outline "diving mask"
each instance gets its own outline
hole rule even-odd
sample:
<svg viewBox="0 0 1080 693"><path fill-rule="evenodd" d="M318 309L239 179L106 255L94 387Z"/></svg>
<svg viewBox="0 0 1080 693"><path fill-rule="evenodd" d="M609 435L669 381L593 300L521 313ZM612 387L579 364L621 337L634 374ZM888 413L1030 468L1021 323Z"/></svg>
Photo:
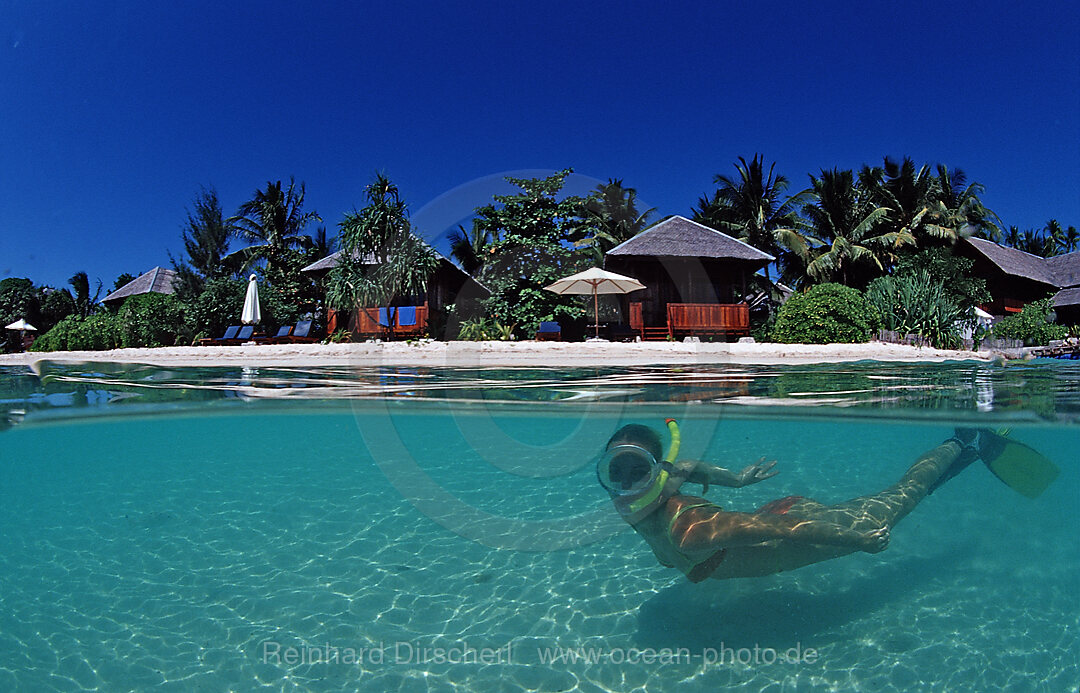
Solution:
<svg viewBox="0 0 1080 693"><path fill-rule="evenodd" d="M671 446L663 461L659 462L651 452L639 446L631 444L616 445L605 451L596 464L599 483L614 497L616 508L629 521L633 522L649 513L665 500L662 493L679 450L681 436L676 421L667 418L666 422L671 436Z"/></svg>
<svg viewBox="0 0 1080 693"><path fill-rule="evenodd" d="M623 444L608 449L597 462L597 476L602 486L614 495L624 496L637 494L653 485L661 470L661 466L651 452L637 445Z"/></svg>

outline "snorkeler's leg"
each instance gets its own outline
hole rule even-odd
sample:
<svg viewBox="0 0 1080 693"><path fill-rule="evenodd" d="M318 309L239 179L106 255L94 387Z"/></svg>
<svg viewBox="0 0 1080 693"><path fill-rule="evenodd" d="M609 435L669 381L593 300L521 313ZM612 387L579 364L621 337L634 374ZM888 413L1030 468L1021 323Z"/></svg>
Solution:
<svg viewBox="0 0 1080 693"><path fill-rule="evenodd" d="M814 515L852 529L865 531L886 525L892 527L909 513L930 491L943 475L947 473L963 452L960 442L950 439L924 454L909 468L898 482L878 493L853 499L840 504L820 508ZM803 509L796 506L791 509L793 513L803 514Z"/></svg>

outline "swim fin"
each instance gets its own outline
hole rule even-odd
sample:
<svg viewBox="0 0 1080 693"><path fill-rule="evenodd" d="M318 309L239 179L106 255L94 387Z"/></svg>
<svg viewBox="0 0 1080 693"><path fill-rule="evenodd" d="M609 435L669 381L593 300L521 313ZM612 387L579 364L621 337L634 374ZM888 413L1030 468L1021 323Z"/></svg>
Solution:
<svg viewBox="0 0 1080 693"><path fill-rule="evenodd" d="M1029 498L1035 498L1042 494L1057 477L1060 471L1056 465L1039 452L1026 445L989 431L983 431L980 439L988 434L995 438L992 453L980 455L982 460L998 479L1019 493Z"/></svg>

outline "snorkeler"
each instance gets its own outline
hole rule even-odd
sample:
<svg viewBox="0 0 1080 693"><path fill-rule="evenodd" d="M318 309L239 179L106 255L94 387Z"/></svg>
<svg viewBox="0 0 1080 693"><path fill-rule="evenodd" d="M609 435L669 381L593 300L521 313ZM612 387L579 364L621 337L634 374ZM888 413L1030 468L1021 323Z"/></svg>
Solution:
<svg viewBox="0 0 1080 693"><path fill-rule="evenodd" d="M677 459L680 437L677 422L667 419L672 444L664 457L660 436L650 427L634 424L622 427L609 441L597 465L598 479L609 493L620 515L645 539L662 565L680 569L694 584L703 580L770 575L856 552L878 553L888 546L891 529L924 498L976 460L981 460L1003 481L1024 495L1035 497L1053 481L1059 471L1050 461L1029 447L986 429L956 429L956 435L920 457L897 483L876 494L829 506L801 496L790 496L770 502L753 513L729 512L701 497L680 494L680 487L687 482L702 484L704 495L711 484L740 488L775 476L774 462L754 464L737 473L704 462Z"/></svg>

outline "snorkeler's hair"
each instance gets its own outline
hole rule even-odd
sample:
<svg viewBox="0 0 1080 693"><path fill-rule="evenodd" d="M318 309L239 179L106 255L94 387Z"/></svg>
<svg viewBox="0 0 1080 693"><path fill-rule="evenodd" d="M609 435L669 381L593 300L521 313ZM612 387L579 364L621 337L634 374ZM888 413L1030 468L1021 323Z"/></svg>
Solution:
<svg viewBox="0 0 1080 693"><path fill-rule="evenodd" d="M618 430L609 440L606 447L609 449L614 446L622 444L629 444L636 445L650 452L659 461L663 456L663 449L660 437L652 428L638 424L629 424Z"/></svg>

